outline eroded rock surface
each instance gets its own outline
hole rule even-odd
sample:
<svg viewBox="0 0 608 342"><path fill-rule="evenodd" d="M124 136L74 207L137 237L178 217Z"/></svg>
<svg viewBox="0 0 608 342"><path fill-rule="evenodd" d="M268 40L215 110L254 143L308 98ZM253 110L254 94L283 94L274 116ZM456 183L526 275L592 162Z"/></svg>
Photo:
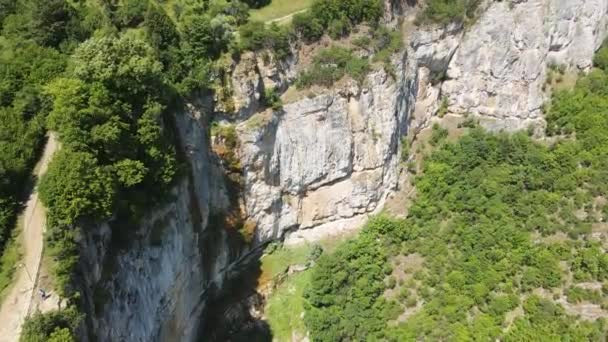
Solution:
<svg viewBox="0 0 608 342"><path fill-rule="evenodd" d="M441 88L442 95L448 98L450 111L457 113L473 113L489 118L486 122L488 128L514 130L527 128L531 124L542 124L542 105L547 99L542 90L548 67L552 64L578 70L590 69L594 52L601 44L606 34L608 19L608 2L604 0L526 0L495 2L486 10L478 21L464 36L447 70L447 80Z"/></svg>
<svg viewBox="0 0 608 342"><path fill-rule="evenodd" d="M338 234L344 229L357 228L352 218L377 211L389 190L396 187L399 174L397 150L399 139L407 126L408 102L414 98L407 94L405 71L405 53L395 57L396 73L395 79L382 69L372 72L360 88L355 82L346 82L324 94L285 105L282 110L272 113L261 127L251 127L251 122L244 122L239 127L241 143L241 155L244 171L246 213L258 223L258 241L266 241L285 236L290 243L303 239L315 239L317 235L329 232ZM323 233L316 234L312 228L322 227Z"/></svg>

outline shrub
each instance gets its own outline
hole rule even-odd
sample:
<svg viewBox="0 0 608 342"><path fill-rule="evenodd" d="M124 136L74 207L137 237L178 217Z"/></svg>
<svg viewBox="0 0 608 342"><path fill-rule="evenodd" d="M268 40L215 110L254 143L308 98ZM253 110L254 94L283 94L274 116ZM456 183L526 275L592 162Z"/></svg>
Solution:
<svg viewBox="0 0 608 342"><path fill-rule="evenodd" d="M53 311L43 314L38 312L26 319L23 325L20 338L20 342L45 342L49 341L56 342L64 342L75 341L75 337L74 333L81 321L82 317L73 306L60 311Z"/></svg>
<svg viewBox="0 0 608 342"><path fill-rule="evenodd" d="M605 71L608 71L608 47L605 42L602 47L600 49L595 55L593 59L594 66L601 69Z"/></svg>
<svg viewBox="0 0 608 342"><path fill-rule="evenodd" d="M368 60L354 56L351 50L337 46L333 46L327 49L322 50L314 57L312 65L305 72L300 75L296 84L299 88L303 88L313 85L331 86L332 85L346 75L348 75L357 81L362 82L364 78L367 74L370 68Z"/></svg>
<svg viewBox="0 0 608 342"><path fill-rule="evenodd" d="M328 30L330 37L334 39L338 39L348 34L350 29L348 20L346 17L342 17L338 19L334 19L330 24Z"/></svg>
<svg viewBox="0 0 608 342"><path fill-rule="evenodd" d="M448 130L444 128L442 128L439 124L435 123L432 127L432 131L430 140L429 142L432 146L436 146L448 136Z"/></svg>
<svg viewBox="0 0 608 342"><path fill-rule="evenodd" d="M437 113L438 117L442 118L448 113L449 109L449 103L447 97L443 96Z"/></svg>
<svg viewBox="0 0 608 342"><path fill-rule="evenodd" d="M417 23L422 24L434 23L445 24L456 21L463 21L468 18L473 18L477 8L481 2L480 0L428 0L423 10L419 12L416 18Z"/></svg>
<svg viewBox="0 0 608 342"><path fill-rule="evenodd" d="M243 49L255 51L263 49L267 49L274 52L276 58L280 60L285 58L291 53L289 43L289 32L285 29L280 27L276 24L266 25L260 22L249 22L239 28L240 45L242 50Z"/></svg>
<svg viewBox="0 0 608 342"><path fill-rule="evenodd" d="M271 88L269 89L265 89L263 101L264 105L271 108L276 111L281 110L283 105L282 101L278 92L275 88Z"/></svg>
<svg viewBox="0 0 608 342"><path fill-rule="evenodd" d="M312 42L320 39L326 31L334 38L340 37L348 33L351 27L366 21L375 27L382 16L383 10L383 6L381 0L316 0L312 5L308 12L295 15L292 21L293 27L296 33L300 35L305 41Z"/></svg>
<svg viewBox="0 0 608 342"><path fill-rule="evenodd" d="M295 32L302 37L305 41L309 42L313 42L321 38L324 33L324 28L322 24L319 19L315 18L311 13L306 12L294 15L292 22L293 27Z"/></svg>

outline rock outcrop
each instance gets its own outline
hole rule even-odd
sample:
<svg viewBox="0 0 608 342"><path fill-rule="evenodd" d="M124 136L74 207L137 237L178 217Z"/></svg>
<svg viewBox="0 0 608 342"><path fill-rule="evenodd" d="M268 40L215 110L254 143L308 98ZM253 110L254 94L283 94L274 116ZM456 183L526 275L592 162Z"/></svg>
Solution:
<svg viewBox="0 0 608 342"><path fill-rule="evenodd" d="M267 241L285 237L288 243L304 240L313 240L323 235L341 234L345 229L353 229L359 226L364 215L377 211L388 192L396 187L399 173L397 149L400 137L405 131L409 108L408 103L413 102L413 96L407 92L405 69L405 53L395 57L395 79L382 69L371 72L361 87L354 82L346 82L322 95L305 99L285 105L282 110L264 114L269 116L262 124L252 125L252 121L260 121L256 116L238 126L241 145L240 153L244 174L244 193L246 214L258 223L258 241Z"/></svg>
<svg viewBox="0 0 608 342"><path fill-rule="evenodd" d="M542 90L546 77L548 65L559 65L572 69L584 71L591 67L593 54L603 41L608 27L608 2L603 0L519 0L494 2L465 34L447 70L447 79L441 87L441 94L448 99L450 111L457 113L474 113L486 118L485 125L490 128L511 130L524 129L531 125L542 125L542 105L548 99Z"/></svg>

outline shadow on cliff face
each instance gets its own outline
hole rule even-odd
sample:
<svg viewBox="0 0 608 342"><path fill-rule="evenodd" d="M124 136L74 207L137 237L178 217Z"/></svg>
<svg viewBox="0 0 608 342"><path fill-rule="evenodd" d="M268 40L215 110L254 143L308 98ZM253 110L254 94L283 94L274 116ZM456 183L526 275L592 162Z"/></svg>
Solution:
<svg viewBox="0 0 608 342"><path fill-rule="evenodd" d="M227 281L220 294L211 301L203 318L203 328L198 340L202 342L215 341L229 341L233 342L248 341L263 342L272 340L272 334L269 324L261 318L264 302L263 296L257 292L258 282L261 271L259 257L244 266L235 272L239 275Z"/></svg>
<svg viewBox="0 0 608 342"><path fill-rule="evenodd" d="M209 218L207 233L202 239L203 263L206 274L216 274L218 270L214 270L213 261L226 251L221 251L217 248L228 248L229 269L221 271L227 274L221 288L214 287L208 294L209 301L201 318L201 327L197 341L230 341L234 342L245 341L272 341L272 334L268 323L261 318L264 306L264 297L257 291L261 272L261 264L262 246L255 247L254 238L256 226L245 218L242 199L242 172L239 161L234 152L238 146L238 141L233 127L216 127L212 135L212 152L223 172L223 181L225 185L229 204L224 212L211 214Z"/></svg>

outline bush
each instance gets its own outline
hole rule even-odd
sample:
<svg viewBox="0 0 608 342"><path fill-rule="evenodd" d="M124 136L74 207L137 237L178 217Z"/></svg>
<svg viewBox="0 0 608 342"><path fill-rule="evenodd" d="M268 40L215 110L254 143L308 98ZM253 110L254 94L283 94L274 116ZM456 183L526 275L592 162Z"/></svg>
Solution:
<svg viewBox="0 0 608 342"><path fill-rule="evenodd" d="M303 73L299 77L296 84L298 88L304 88L313 85L331 86L346 75L348 75L356 81L361 82L367 74L370 68L368 60L354 56L351 50L338 46L334 46L321 51L314 57L312 65Z"/></svg>
<svg viewBox="0 0 608 342"><path fill-rule="evenodd" d="M449 109L449 103L447 97L443 96L445 97L442 97L441 101L437 114L439 118L442 118L448 113Z"/></svg>
<svg viewBox="0 0 608 342"><path fill-rule="evenodd" d="M480 0L431 0L426 2L426 5L423 10L418 13L416 20L419 24L437 23L441 24L445 24L456 21L463 21L468 18L473 18L475 14L475 11L481 2Z"/></svg>
<svg viewBox="0 0 608 342"><path fill-rule="evenodd" d="M442 128L439 124L435 123L432 127L432 131L429 143L432 145L430 146L436 146L445 139L448 135L448 130L444 128Z"/></svg>
<svg viewBox="0 0 608 342"><path fill-rule="evenodd" d="M312 14L307 12L303 13L300 13L293 16L292 23L295 32L300 36L307 42L313 42L319 40L323 36L324 32L324 28L322 24L319 19L315 18Z"/></svg>
<svg viewBox="0 0 608 342"><path fill-rule="evenodd" d="M328 30L330 37L334 39L338 39L348 34L350 29L348 20L346 17L342 17L338 19L334 19L330 24Z"/></svg>
<svg viewBox="0 0 608 342"><path fill-rule="evenodd" d="M75 332L82 319L82 317L73 306L60 311L53 311L43 314L38 312L26 319L23 325L20 338L20 342L70 342L76 340Z"/></svg>
<svg viewBox="0 0 608 342"><path fill-rule="evenodd" d="M274 52L276 58L280 60L286 58L291 52L289 42L289 34L287 30L278 26L274 23L268 26L260 22L249 22L239 28L240 45L241 49L256 51L258 50L267 49Z"/></svg>
<svg viewBox="0 0 608 342"><path fill-rule="evenodd" d="M302 37L306 42L314 42L321 38L323 34L327 31L332 37L337 38L347 34L351 28L363 22L367 22L374 26L378 23L382 16L383 10L383 3L379 0L316 0L312 5L308 12L295 15L292 21L294 31Z"/></svg>
<svg viewBox="0 0 608 342"><path fill-rule="evenodd" d="M601 69L605 71L608 71L608 47L605 42L602 47L600 49L595 55L593 59L594 66Z"/></svg>

